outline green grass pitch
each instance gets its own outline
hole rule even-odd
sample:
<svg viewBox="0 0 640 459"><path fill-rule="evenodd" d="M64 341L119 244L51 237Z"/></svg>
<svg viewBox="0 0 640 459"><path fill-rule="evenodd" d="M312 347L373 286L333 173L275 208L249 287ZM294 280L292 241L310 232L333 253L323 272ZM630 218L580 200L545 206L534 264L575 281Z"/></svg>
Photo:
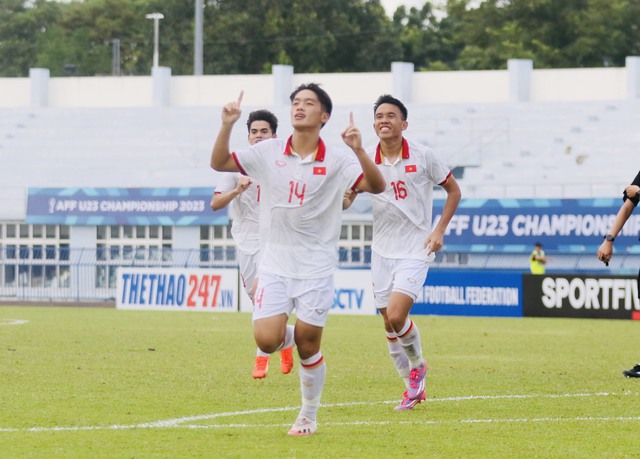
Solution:
<svg viewBox="0 0 640 459"><path fill-rule="evenodd" d="M322 347L327 363L327 378L319 416L319 432L313 437L291 437L285 434L296 416L300 402L297 362L291 375L280 374L278 356L274 354L268 378L253 381L251 373L255 351L249 314L125 311L106 308L0 307L0 456L4 458L384 458L427 457L625 457L637 455L637 432L640 427L640 380L624 378L620 372L640 360L640 325L632 321L447 317L413 316L420 329L430 368L427 378L427 401L408 412L394 412L404 388L389 358L381 317L330 315Z"/></svg>

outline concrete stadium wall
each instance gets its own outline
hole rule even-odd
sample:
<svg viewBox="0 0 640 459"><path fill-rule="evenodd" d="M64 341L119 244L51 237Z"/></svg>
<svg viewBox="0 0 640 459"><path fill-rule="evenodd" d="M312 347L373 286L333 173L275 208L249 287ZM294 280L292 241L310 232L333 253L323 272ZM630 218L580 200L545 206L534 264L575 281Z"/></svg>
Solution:
<svg viewBox="0 0 640 459"><path fill-rule="evenodd" d="M455 72L451 71L441 72L418 72L413 75L413 87L414 103L449 103L472 102L504 102L509 101L509 74L507 70L499 70L495 71L475 71Z"/></svg>
<svg viewBox="0 0 640 459"><path fill-rule="evenodd" d="M625 68L547 69L534 70L531 60L509 60L507 70L442 72L415 72L412 63L393 63L390 72L367 73L313 74L294 74L292 66L274 66L272 75L252 75L171 76L171 69L164 67L154 68L153 76L91 77L49 77L49 69L31 69L30 78L0 78L0 108L39 107L87 107L208 106L224 104L245 89L244 103L249 106L274 106L287 105L286 97L292 88L303 82L317 82L323 84L334 100L334 105L371 104L373 98L382 93L391 93L409 103L515 102L540 101L582 101L636 99L640 98L640 57L627 57Z"/></svg>
<svg viewBox="0 0 640 459"><path fill-rule="evenodd" d="M540 70L534 71L531 88L531 100L544 102L553 101L557 102L566 101L576 101L587 100L591 101L602 100L619 100L627 98L627 68L594 68L592 69L572 69Z"/></svg>
<svg viewBox="0 0 640 459"><path fill-rule="evenodd" d="M30 106L30 78L0 78L0 107L12 108L15 107L26 107Z"/></svg>

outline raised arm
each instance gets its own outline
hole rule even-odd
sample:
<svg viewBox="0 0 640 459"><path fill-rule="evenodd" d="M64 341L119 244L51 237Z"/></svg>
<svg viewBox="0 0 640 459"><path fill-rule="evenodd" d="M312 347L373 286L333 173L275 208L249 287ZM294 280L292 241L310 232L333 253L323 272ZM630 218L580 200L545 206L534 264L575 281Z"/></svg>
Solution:
<svg viewBox="0 0 640 459"><path fill-rule="evenodd" d="M239 118L241 114L241 104L244 92L242 90L237 100L227 104L223 107L222 114L222 124L216 139L212 150L210 164L213 169L220 171L236 172L240 170L232 157L229 145L230 138L233 126Z"/></svg>
<svg viewBox="0 0 640 459"><path fill-rule="evenodd" d="M238 196L245 191L251 185L252 181L249 177L242 176L237 180L235 188L226 192L218 193L214 193L211 200L210 205L212 210L215 211L222 209L228 206L234 198Z"/></svg>
<svg viewBox="0 0 640 459"><path fill-rule="evenodd" d="M361 165L364 177L360 182L357 187L359 191L364 191L376 194L383 192L386 186L386 183L382 174L378 168L368 155L362 146L362 140L360 132L354 123L353 114L351 111L349 126L342 132L342 136L344 143L353 150Z"/></svg>

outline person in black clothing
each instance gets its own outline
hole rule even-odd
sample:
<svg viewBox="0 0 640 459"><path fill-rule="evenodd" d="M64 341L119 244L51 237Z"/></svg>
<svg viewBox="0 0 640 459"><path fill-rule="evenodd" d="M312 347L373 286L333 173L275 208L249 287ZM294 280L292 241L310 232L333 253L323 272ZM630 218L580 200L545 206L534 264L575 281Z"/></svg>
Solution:
<svg viewBox="0 0 640 459"><path fill-rule="evenodd" d="M623 203L619 210L609 231L604 237L604 240L599 248L597 253L598 259L608 265L613 255L613 244L615 239L638 204L640 197L640 171L633 181L632 184L626 187L623 193ZM624 370L623 373L626 377L640 378L640 362L630 370ZM640 271L638 277L638 290L640 293Z"/></svg>

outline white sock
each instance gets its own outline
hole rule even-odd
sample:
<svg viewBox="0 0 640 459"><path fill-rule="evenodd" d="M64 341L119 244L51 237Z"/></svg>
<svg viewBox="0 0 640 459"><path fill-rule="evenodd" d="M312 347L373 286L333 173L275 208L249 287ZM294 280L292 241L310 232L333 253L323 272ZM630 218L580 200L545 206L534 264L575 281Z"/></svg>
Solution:
<svg viewBox="0 0 640 459"><path fill-rule="evenodd" d="M319 352L310 358L306 359L300 361L300 379L302 398L302 406L299 415L306 417L311 420L316 421L317 417L317 412L320 405L320 400L326 376L326 366L321 352Z"/></svg>
<svg viewBox="0 0 640 459"><path fill-rule="evenodd" d="M390 355L400 377L404 380L407 389L409 386L410 364L407 356L400 344L395 333L391 332L392 333L387 332L387 341Z"/></svg>
<svg viewBox="0 0 640 459"><path fill-rule="evenodd" d="M285 338L281 345L278 347L277 351L282 351L280 350L286 349L293 346L295 342L294 339L295 339L294 334L295 329L294 325L292 325L288 324L286 327Z"/></svg>
<svg viewBox="0 0 640 459"><path fill-rule="evenodd" d="M409 317L406 322L402 329L398 334L398 340L406 354L410 363L411 369L419 368L423 363L420 334L418 328Z"/></svg>
<svg viewBox="0 0 640 459"><path fill-rule="evenodd" d="M264 352L259 348L257 348L257 351L256 356L270 357L270 354Z"/></svg>

